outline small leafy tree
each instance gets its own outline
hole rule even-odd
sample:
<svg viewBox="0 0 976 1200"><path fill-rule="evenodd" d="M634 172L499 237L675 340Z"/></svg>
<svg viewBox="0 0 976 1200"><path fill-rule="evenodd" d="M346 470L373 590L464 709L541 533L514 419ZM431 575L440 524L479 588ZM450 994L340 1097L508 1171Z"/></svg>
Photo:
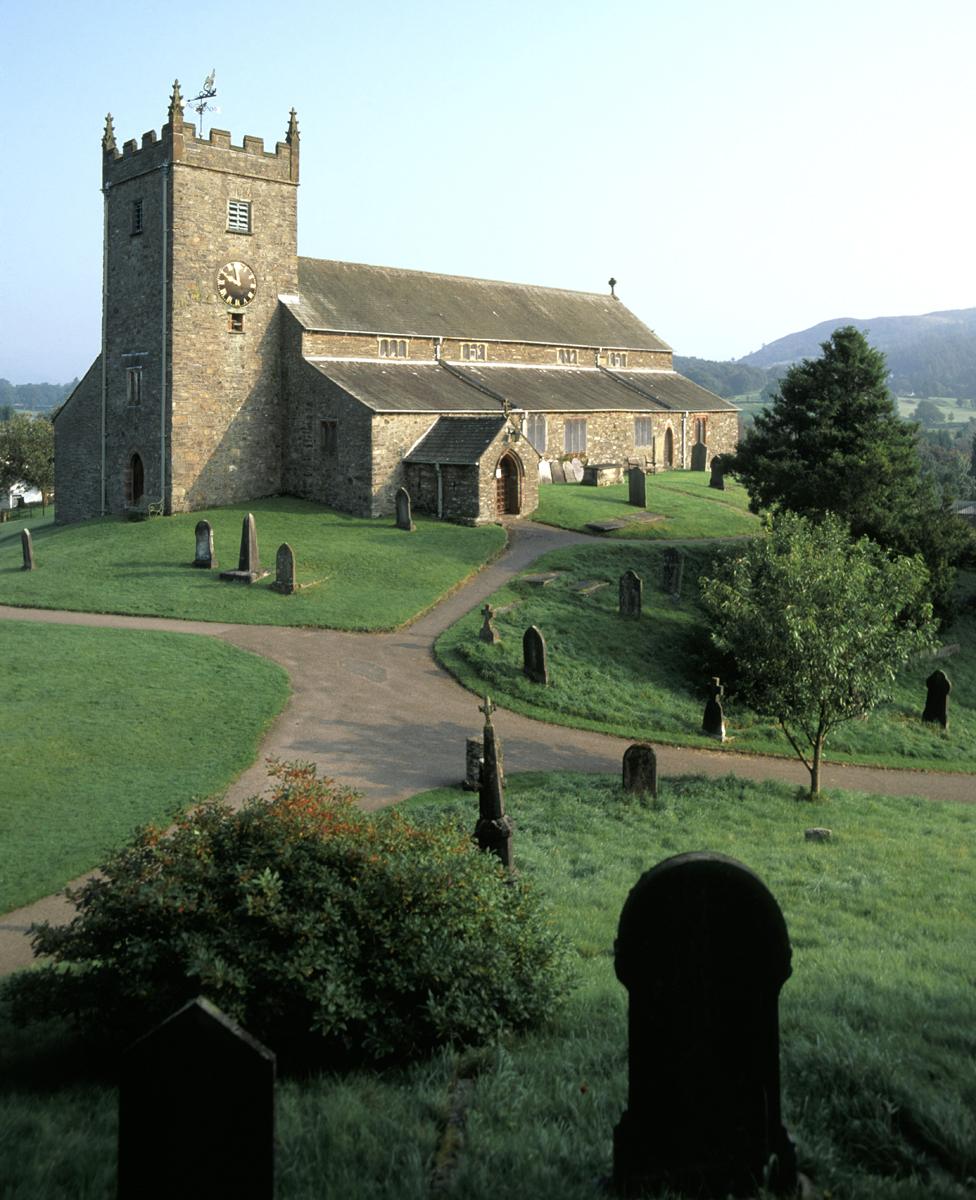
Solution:
<svg viewBox="0 0 976 1200"><path fill-rule="evenodd" d="M54 476L53 453L53 426L46 417L33 418L21 412L13 416L10 420L0 423L0 488L5 490L20 482L40 489L44 498L53 488Z"/></svg>
<svg viewBox="0 0 976 1200"><path fill-rule="evenodd" d="M935 628L930 604L923 599L929 579L921 559L889 556L866 537L853 542L842 521L831 516L818 523L784 511L768 521L766 535L750 542L744 550L729 557L714 577L701 579L702 598L715 646L732 656L738 669L738 692L756 711L773 716L810 774L810 799L819 795L823 749L829 733L842 723L866 714L888 695L897 672L910 655L931 643Z"/></svg>

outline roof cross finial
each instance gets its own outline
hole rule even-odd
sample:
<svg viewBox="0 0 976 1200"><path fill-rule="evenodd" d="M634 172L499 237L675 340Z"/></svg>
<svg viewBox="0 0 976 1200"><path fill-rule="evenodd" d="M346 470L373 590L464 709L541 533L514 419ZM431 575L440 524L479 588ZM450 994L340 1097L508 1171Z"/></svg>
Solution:
<svg viewBox="0 0 976 1200"><path fill-rule="evenodd" d="M618 281L612 277L608 281L612 298L617 298L615 294L615 287Z"/></svg>

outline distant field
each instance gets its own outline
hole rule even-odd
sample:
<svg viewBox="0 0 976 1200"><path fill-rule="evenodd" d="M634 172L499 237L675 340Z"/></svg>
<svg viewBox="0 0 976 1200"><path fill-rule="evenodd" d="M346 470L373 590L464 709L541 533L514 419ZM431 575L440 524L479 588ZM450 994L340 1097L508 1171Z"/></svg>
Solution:
<svg viewBox="0 0 976 1200"><path fill-rule="evenodd" d="M903 419L914 420L916 407L922 399L929 399L937 403L944 415L946 424L964 424L971 420L976 419L976 409L969 400L961 400L953 398L942 397L898 396L897 400L898 412Z"/></svg>

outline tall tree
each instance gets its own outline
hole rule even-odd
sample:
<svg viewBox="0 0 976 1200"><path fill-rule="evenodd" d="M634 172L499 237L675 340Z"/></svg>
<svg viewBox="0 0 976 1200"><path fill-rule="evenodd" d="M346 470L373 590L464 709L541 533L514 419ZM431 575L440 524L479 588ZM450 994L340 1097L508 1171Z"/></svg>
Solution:
<svg viewBox="0 0 976 1200"><path fill-rule="evenodd" d="M817 519L833 512L845 522L855 537L865 536L901 554L921 553L930 571L933 599L940 614L949 612L956 564L970 541L969 531L938 498L930 483L922 478L916 443L917 425L900 420L886 383L887 370L884 358L854 326L839 327L822 346L823 356L789 368L769 409L760 413L735 453L732 468L749 491L753 512L778 506Z"/></svg>
<svg viewBox="0 0 976 1200"><path fill-rule="evenodd" d="M701 580L702 599L715 645L733 657L738 671L737 693L757 711L775 719L810 774L810 799L819 795L823 749L828 736L839 724L864 715L886 697L897 672L910 655L930 643L935 633L931 606L923 599L928 577L921 560L889 555L868 539L851 540L843 521L830 515L818 523L786 511L771 517L765 534L725 561L715 576Z"/></svg>

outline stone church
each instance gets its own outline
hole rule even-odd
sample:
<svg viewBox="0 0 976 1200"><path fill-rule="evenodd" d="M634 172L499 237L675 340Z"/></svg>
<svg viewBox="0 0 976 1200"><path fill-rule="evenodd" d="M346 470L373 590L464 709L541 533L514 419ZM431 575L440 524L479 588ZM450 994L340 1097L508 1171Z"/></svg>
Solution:
<svg viewBox="0 0 976 1200"><path fill-rule="evenodd" d="M596 294L298 257L299 126L292 110L285 138L270 151L252 135L236 146L222 129L198 138L175 84L163 130L117 145L110 115L103 136L104 260L101 353L55 419L55 482L59 522L136 510L170 514L283 493L318 501L354 514L377 516L392 512L396 489L406 485L415 510L473 524L535 509L539 485L564 460L642 465L649 470L704 468L713 455L735 448L737 409L673 371L671 349L610 291Z"/></svg>

